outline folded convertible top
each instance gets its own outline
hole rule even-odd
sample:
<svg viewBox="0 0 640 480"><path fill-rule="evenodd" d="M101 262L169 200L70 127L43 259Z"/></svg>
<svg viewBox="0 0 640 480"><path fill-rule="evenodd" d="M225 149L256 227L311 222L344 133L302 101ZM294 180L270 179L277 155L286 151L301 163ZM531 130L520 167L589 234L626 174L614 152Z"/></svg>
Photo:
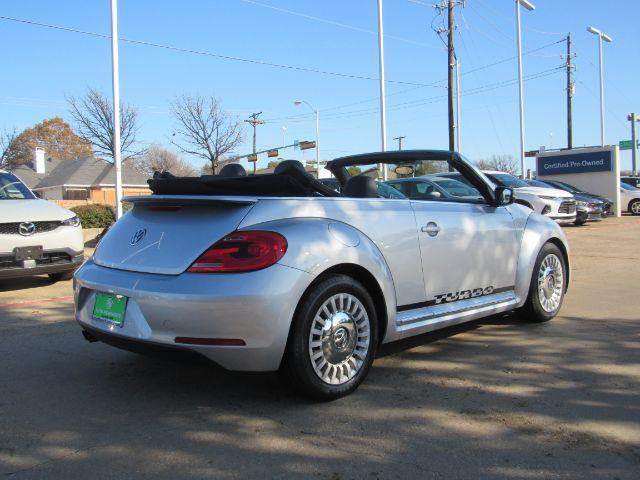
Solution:
<svg viewBox="0 0 640 480"><path fill-rule="evenodd" d="M224 177L212 175L205 175L198 177L176 177L167 172L160 173L156 172L153 179L148 180L149 187L155 195L209 195L242 196L295 197L324 196L341 196L337 192L319 182L313 177L294 168L289 168L281 173L238 177Z"/></svg>

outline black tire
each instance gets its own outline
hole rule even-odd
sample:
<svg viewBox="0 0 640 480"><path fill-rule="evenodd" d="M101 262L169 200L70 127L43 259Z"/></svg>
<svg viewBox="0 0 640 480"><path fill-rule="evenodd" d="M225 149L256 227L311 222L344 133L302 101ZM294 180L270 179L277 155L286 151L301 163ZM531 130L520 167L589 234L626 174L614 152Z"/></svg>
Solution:
<svg viewBox="0 0 640 480"><path fill-rule="evenodd" d="M582 226L586 224L587 222L587 220L577 220L573 223L577 226Z"/></svg>
<svg viewBox="0 0 640 480"><path fill-rule="evenodd" d="M628 210L632 215L636 216L640 215L640 199L635 199L630 202L628 206ZM636 210L636 212L634 212L634 207Z"/></svg>
<svg viewBox="0 0 640 480"><path fill-rule="evenodd" d="M361 283L346 275L332 274L320 279L305 295L298 306L292 324L287 347L281 369L285 381L304 395L317 400L330 401L349 394L355 390L367 375L375 354L378 342L378 325L375 307L371 296ZM316 315L323 304L337 294L349 294L357 299L366 312L369 322L369 341L364 359L353 377L340 384L331 384L324 381L314 369L311 358L310 336Z"/></svg>
<svg viewBox="0 0 640 480"><path fill-rule="evenodd" d="M51 280L55 282L62 281L67 281L72 279L74 274L74 270L70 272L61 272L48 274L48 275Z"/></svg>
<svg viewBox="0 0 640 480"><path fill-rule="evenodd" d="M554 243L546 243L542 248L539 253L534 266L529 292L526 302L518 311L524 319L531 322L545 322L555 317L562 306L566 289L567 274L565 261L561 251ZM546 258L552 255L559 261L562 272L562 278L559 286L561 289L560 297L557 306L550 311L544 308L540 295L538 284L538 278L541 267Z"/></svg>

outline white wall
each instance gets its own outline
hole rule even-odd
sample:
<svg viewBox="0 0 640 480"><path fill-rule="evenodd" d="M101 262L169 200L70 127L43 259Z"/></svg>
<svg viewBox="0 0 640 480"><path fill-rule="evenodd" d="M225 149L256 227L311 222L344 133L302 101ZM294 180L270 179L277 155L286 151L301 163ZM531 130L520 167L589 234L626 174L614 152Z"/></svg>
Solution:
<svg viewBox="0 0 640 480"><path fill-rule="evenodd" d="M612 146L585 148L577 148L570 150L557 151L540 153L537 157L551 157L561 155L563 156L572 154L587 153L607 151L612 151L612 170L603 172L576 173L545 175L541 175L537 172L539 180L545 181L544 179L562 181L576 186L587 192L604 196L608 198L614 202L614 211L617 217L621 216L620 184L619 147L612 144Z"/></svg>

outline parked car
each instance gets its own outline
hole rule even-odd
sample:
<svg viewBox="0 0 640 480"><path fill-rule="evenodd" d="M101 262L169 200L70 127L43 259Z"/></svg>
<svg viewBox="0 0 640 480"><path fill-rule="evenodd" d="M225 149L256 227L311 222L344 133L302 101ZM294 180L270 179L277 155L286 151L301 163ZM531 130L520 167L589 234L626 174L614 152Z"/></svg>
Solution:
<svg viewBox="0 0 640 480"><path fill-rule="evenodd" d="M475 189L457 180L439 177L421 176L416 177L402 178L389 180L385 183L396 189L407 197L413 199L442 200L454 201L459 198L462 199L477 198L481 197L480 193Z"/></svg>
<svg viewBox="0 0 640 480"><path fill-rule="evenodd" d="M603 196L587 192L571 184L565 182L554 180L544 180L544 182L552 186L552 187L561 189L573 194L576 199L580 196L582 198L586 201L591 201L590 198L597 200L602 201L602 216L608 216L613 215L613 201Z"/></svg>
<svg viewBox="0 0 640 480"><path fill-rule="evenodd" d="M75 275L76 318L87 341L98 341L133 350L165 349L197 353L230 370L269 371L280 370L292 385L314 398L333 399L354 391L367 375L379 345L502 312L517 310L524 318L537 322L553 319L561 307L570 276L567 241L560 227L549 219L513 202L513 189L492 184L455 152L419 150L358 155L334 160L326 165L342 186L339 194L289 162L271 174L231 178L205 176L197 178L158 175L149 183L154 195L126 198L134 207L108 230L92 256ZM381 198L374 178L384 178L383 171L350 177L347 167L381 167L398 175L454 169L480 193L480 197L457 202Z"/></svg>
<svg viewBox="0 0 640 480"><path fill-rule="evenodd" d="M560 224L567 224L574 223L576 219L576 202L573 195L559 189L555 189L551 190L547 188L532 187L522 180L515 176L507 173L495 171L483 171L482 173L493 183L497 186L508 187L514 189L515 193L515 202L528 207L536 212L551 218ZM449 178L453 178L460 181L464 181L456 172L445 172L432 175Z"/></svg>
<svg viewBox="0 0 640 480"><path fill-rule="evenodd" d="M20 179L11 172L0 170L0 279L46 274L53 280L70 279L75 271L84 261L84 242L79 218L72 212L47 201L38 199Z"/></svg>
<svg viewBox="0 0 640 480"><path fill-rule="evenodd" d="M524 180L531 186L543 188L560 188L572 194L576 200L576 225L583 225L589 221L599 221L603 218L605 201L595 196L588 194L584 194L573 187L568 191L569 185L558 182L554 182L537 180ZM609 212L611 208L609 204L608 208Z"/></svg>
<svg viewBox="0 0 640 480"><path fill-rule="evenodd" d="M620 196L621 194L621 209L626 211L634 215L640 215L640 189L634 187L626 183L621 183Z"/></svg>
<svg viewBox="0 0 640 480"><path fill-rule="evenodd" d="M632 186L636 188L640 188L640 177L636 176L622 176L620 179L622 184L623 183L624 183Z"/></svg>
<svg viewBox="0 0 640 480"><path fill-rule="evenodd" d="M406 199L405 195L399 191L382 182L376 181L377 188L379 197L383 198L387 198ZM320 179L319 182L328 187L334 190L340 194L342 187L339 182L336 178L326 178L324 179Z"/></svg>

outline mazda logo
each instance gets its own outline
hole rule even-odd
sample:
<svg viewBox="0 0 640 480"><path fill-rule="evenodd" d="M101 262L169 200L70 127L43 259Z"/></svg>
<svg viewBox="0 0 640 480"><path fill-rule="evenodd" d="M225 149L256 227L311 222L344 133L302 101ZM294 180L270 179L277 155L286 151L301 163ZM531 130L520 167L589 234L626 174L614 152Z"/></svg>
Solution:
<svg viewBox="0 0 640 480"><path fill-rule="evenodd" d="M20 223L18 229L18 233L23 236L29 236L34 234L36 229L36 227L34 223L30 222L22 222L24 223Z"/></svg>
<svg viewBox="0 0 640 480"><path fill-rule="evenodd" d="M133 246L137 245L140 241L142 241L145 236L147 232L146 229L142 228L144 229L140 229L133 234L130 240L130 245Z"/></svg>

